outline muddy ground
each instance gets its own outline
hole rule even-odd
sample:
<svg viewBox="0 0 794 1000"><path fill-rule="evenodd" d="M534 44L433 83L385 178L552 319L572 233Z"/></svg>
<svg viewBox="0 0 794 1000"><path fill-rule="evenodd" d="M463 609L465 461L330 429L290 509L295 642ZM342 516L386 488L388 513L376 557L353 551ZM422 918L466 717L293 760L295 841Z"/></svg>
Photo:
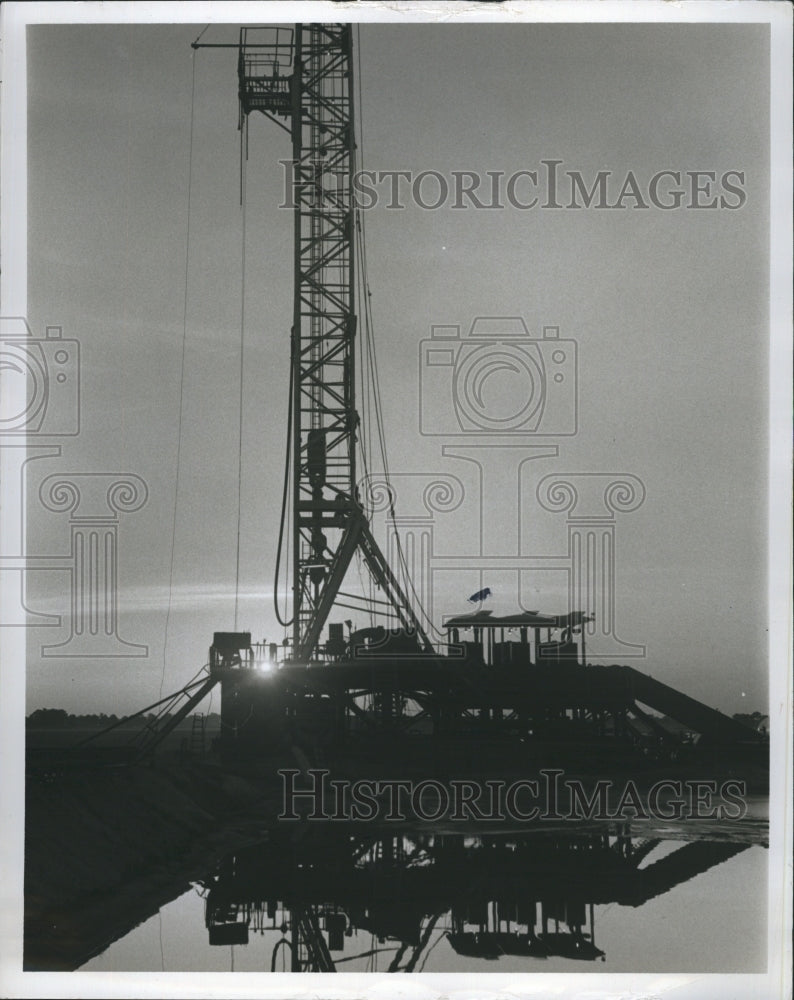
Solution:
<svg viewBox="0 0 794 1000"><path fill-rule="evenodd" d="M184 761L173 755L146 765L81 767L29 775L26 790L24 967L29 971L74 970L132 927L145 920L232 849L262 839L264 817L274 815L276 784L265 777L239 777L208 761Z"/></svg>

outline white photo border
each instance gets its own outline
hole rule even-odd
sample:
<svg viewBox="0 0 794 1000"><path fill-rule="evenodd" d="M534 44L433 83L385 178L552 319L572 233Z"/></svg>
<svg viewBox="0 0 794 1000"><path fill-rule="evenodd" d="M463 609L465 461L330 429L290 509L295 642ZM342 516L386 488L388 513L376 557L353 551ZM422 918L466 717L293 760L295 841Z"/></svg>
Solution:
<svg viewBox="0 0 794 1000"><path fill-rule="evenodd" d="M26 31L27 25L81 23L241 23L252 21L454 22L564 22L767 23L771 31L770 315L769 596L770 621L769 672L771 742L768 943L768 971L764 974L731 975L645 974L478 974L413 974L409 976L288 974L98 973L22 973L22 911L25 673L10 666L25 662L25 629L5 629L0 637L3 664L0 712L0 758L2 762L2 877L0 990L5 997L307 997L384 998L394 996L419 1000L473 997L695 997L699 1000L791 996L792 876L791 420L792 132L792 5L784 2L688 0L674 4L657 0L639 3L628 0L482 3L434 2L345 3L325 2L211 3L201 2L10 3L2 6L2 283L0 293L3 315L26 316ZM19 514L22 500L7 477L3 477L1 502L5 526Z"/></svg>

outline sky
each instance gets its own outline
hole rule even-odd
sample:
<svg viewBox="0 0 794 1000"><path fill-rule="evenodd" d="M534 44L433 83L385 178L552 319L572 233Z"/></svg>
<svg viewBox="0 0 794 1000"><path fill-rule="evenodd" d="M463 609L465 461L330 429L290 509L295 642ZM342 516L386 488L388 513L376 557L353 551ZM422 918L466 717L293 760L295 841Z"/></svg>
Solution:
<svg viewBox="0 0 794 1000"><path fill-rule="evenodd" d="M766 710L769 34L766 25L363 25L353 38L360 55L359 155L368 170L540 172L549 159L593 182L599 171L610 171L617 191L629 171L643 190L658 171L739 171L743 198L740 208L622 209L424 209L407 198L405 208L366 210L367 256L386 434L400 517L429 516L421 496L439 479L461 492L457 508L433 511L433 618L468 611L468 594L489 585L493 612L566 610L569 518L538 503L538 484L549 475L572 475L581 492L630 475L642 503L613 517L615 639L597 633L590 645L595 662L626 662L726 712ZM213 631L233 628L235 607L241 326L245 328L238 624L258 638L282 639L271 606L285 430L292 272L292 214L279 207L289 137L264 119L251 119L243 246L235 50L189 48L204 25L33 26L28 29L28 321L35 337L54 324L80 343L80 434L60 440L62 455L28 462L27 553L69 554L69 514L43 508L39 488L53 473L128 473L147 484L146 504L117 518L118 635L147 655L64 657L40 651L69 637L70 574L62 568L27 573L27 608L64 617L61 625L28 630L27 712L43 706L120 714L138 709L186 683L206 660ZM522 317L534 338L550 325L577 345L578 422L573 435L453 436L452 370L423 395L419 363L433 326L461 327L458 359L477 316ZM517 387L504 372L488 384L486 404L507 407ZM212 25L202 41L237 41L237 26ZM437 433L423 433L419 405L437 407ZM518 576L508 556L526 560Z"/></svg>

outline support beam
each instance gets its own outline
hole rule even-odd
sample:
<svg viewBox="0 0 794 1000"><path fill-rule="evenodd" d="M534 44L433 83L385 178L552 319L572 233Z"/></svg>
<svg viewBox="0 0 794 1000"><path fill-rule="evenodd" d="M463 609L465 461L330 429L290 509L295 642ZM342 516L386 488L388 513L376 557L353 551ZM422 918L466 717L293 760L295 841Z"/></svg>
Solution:
<svg viewBox="0 0 794 1000"><path fill-rule="evenodd" d="M192 709L200 703L218 682L219 678L215 676L207 679L197 692L190 696L185 704L171 718L162 729L157 730L141 749L136 757L137 761L146 756L158 746L188 714Z"/></svg>
<svg viewBox="0 0 794 1000"><path fill-rule="evenodd" d="M306 629L300 638L299 643L294 652L294 659L298 662L305 662L311 657L329 613L333 605L352 559L360 543L363 522L363 518L350 518L333 562L330 575L323 588L320 600L306 624Z"/></svg>
<svg viewBox="0 0 794 1000"><path fill-rule="evenodd" d="M434 649L412 608L411 604L399 584L372 534L368 524L364 523L362 530L362 553L373 577L391 602L400 617L401 623L407 631L415 633L424 652L433 653Z"/></svg>

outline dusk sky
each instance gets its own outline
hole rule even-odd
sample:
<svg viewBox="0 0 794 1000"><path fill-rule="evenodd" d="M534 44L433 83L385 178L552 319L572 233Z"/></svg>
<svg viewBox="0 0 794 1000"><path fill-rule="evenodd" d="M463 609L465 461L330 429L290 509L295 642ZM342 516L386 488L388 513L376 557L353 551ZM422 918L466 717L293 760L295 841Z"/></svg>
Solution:
<svg viewBox="0 0 794 1000"><path fill-rule="evenodd" d="M769 33L767 25L364 25L354 36L361 62L363 165L367 170L540 172L550 159L592 184L599 171L610 171L611 201L631 171L644 194L659 171L710 171L732 208L640 208L629 198L624 209L466 209L376 206L366 211L367 251L387 442L400 516L426 515L421 490L435 479L457 476L464 492L457 510L434 515L439 572L433 578L433 620L472 609L465 599L480 586L491 586L493 611L568 611L566 574L531 563L538 556L566 556L566 514L542 509L537 484L552 473L632 475L644 485L645 499L634 511L615 514L614 625L628 656L644 645L645 657L625 659L614 642L601 662L627 662L726 712L766 710ZM69 553L69 516L41 508L39 486L53 473L133 473L147 483L148 501L118 520L118 636L149 647L145 657L72 659L40 656L40 646L67 640L70 578L64 569L28 573L28 608L64 616L62 625L28 632L27 712L42 706L122 714L186 684L205 661L213 632L234 627L242 258L236 51L189 48L204 25L34 26L28 32L28 321L36 338L53 324L81 343L81 434L60 440L63 455L28 463L28 553ZM280 204L289 137L264 119L251 118L246 202L245 349L239 627L280 642L272 600L285 431L292 285L292 214ZM519 433L501 453L489 448L482 496L474 463L448 453L485 439L420 433L420 347L435 325L460 326L465 336L477 316L522 317L534 338L550 325L578 344L578 433L538 438ZM196 58L189 255L185 260L192 70ZM173 540L183 329L185 342L180 470ZM212 25L202 41L237 41L237 25ZM497 556L527 556L525 572L499 568ZM472 555L472 569L443 569L444 557ZM557 445L558 455L530 459L534 445ZM742 198L719 185L729 171ZM494 556L490 572L473 558Z"/></svg>

